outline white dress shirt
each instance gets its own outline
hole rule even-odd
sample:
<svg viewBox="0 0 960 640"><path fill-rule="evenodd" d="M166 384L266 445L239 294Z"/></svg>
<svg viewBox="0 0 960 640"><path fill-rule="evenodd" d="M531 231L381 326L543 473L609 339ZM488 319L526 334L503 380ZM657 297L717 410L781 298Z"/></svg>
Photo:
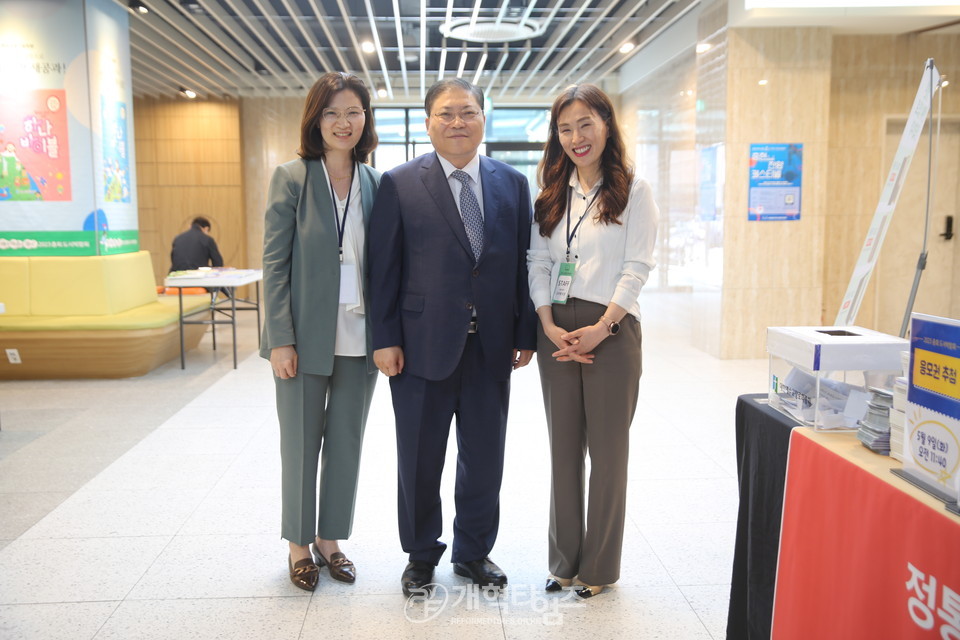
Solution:
<svg viewBox="0 0 960 640"><path fill-rule="evenodd" d="M471 185L476 196L481 212L481 216L483 216L483 205L482 186L480 180L480 165L479 154L477 154L467 164L462 170L470 176L472 182ZM463 186L459 180L451 177L451 175L457 168L438 153L437 155L452 192L454 200L459 212L460 206L460 192Z"/></svg>
<svg viewBox="0 0 960 640"><path fill-rule="evenodd" d="M651 186L638 176L631 185L627 205L619 220L621 224L597 222L596 213L600 202L595 202L574 235L570 245L570 261L576 263L576 270L568 296L608 306L612 301L640 320L638 296L655 264L653 256L660 212L653 199ZM554 229L550 237L541 237L538 223L533 224L530 247L527 258L530 294L536 309L552 304L553 294L559 276L560 264L565 261L567 250L567 221L565 216ZM573 196L570 211L570 230L574 228L600 187L600 181L584 193L574 168L569 181Z"/></svg>
<svg viewBox="0 0 960 640"><path fill-rule="evenodd" d="M343 236L343 264L356 265L357 289L355 295L356 303L343 303L338 305L335 351L335 356L366 356L366 329L363 300L363 266L365 231L363 221L359 169L355 169L353 180L350 187L349 204ZM347 198L341 199L332 191L331 196L334 208L342 223L344 219L344 209ZM329 174L324 163L324 170Z"/></svg>

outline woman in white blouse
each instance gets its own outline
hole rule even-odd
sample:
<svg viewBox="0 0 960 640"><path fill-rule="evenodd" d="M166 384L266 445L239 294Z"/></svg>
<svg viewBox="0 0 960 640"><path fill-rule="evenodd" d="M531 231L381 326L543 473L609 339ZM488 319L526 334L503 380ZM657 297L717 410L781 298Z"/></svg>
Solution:
<svg viewBox="0 0 960 640"><path fill-rule="evenodd" d="M636 408L641 367L641 337L638 295L655 263L653 256L659 213L648 183L635 176L625 157L624 146L610 99L595 85L585 84L568 87L552 104L548 141L537 172L541 192L536 201L528 264L531 296L539 317L538 358L551 446L552 474L547 592L573 586L580 597L591 598L619 579L626 500L629 429ZM585 505L585 452L590 452L589 502Z"/></svg>
<svg viewBox="0 0 960 640"><path fill-rule="evenodd" d="M377 376L372 360L365 264L365 238L380 174L365 163L377 143L369 92L359 78L350 74L334 72L323 75L308 92L301 125L300 158L276 168L269 189L265 221L263 266L265 320L260 355L269 359L274 374L280 432L282 475L282 537L290 542L288 568L292 583L303 590L314 591L322 566L328 567L331 578L353 584L357 570L338 545L351 534L363 432ZM317 483L318 465L320 469L319 496Z"/></svg>

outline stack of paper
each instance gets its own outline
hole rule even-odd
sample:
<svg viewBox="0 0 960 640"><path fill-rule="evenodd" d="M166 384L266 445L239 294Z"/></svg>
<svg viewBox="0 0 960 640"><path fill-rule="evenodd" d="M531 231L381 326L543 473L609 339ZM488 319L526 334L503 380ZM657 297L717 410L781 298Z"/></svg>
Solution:
<svg viewBox="0 0 960 640"><path fill-rule="evenodd" d="M903 461L904 442L905 438L904 429L905 421L905 413L907 405L907 394L908 382L906 377L899 377L894 380L893 397L893 404L890 410L889 418L890 428L890 456L898 460Z"/></svg>
<svg viewBox="0 0 960 640"><path fill-rule="evenodd" d="M891 391L875 387L870 387L871 396L867 403L868 410L863 419L858 422L859 426L857 434L859 440L872 451L884 455L890 455L891 431L889 416L893 401L893 395Z"/></svg>

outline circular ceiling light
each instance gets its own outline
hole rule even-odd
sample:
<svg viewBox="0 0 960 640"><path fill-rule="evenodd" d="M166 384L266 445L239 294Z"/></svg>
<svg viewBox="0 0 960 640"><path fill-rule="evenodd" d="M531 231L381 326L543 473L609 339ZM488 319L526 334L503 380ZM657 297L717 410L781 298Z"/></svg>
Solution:
<svg viewBox="0 0 960 640"><path fill-rule="evenodd" d="M440 32L446 37L477 43L511 42L529 39L537 37L544 33L545 28L533 20L525 19L504 18L499 20L495 18L477 18L476 20L466 19L453 20L439 25Z"/></svg>

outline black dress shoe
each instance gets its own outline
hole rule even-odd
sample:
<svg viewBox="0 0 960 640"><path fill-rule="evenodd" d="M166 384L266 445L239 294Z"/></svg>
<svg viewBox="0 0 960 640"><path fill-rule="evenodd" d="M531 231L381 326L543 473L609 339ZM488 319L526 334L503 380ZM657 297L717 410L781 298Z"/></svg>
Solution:
<svg viewBox="0 0 960 640"><path fill-rule="evenodd" d="M432 584L435 566L429 563L420 561L410 561L402 574L401 581L403 594L407 597L415 596L424 597L429 596L430 590L429 585Z"/></svg>
<svg viewBox="0 0 960 640"><path fill-rule="evenodd" d="M550 574L546 580L545 591L548 592L558 592L572 585L573 580L569 579L559 578Z"/></svg>
<svg viewBox="0 0 960 640"><path fill-rule="evenodd" d="M575 594L582 599L587 599L605 592L605 585L592 586L582 585L575 587Z"/></svg>
<svg viewBox="0 0 960 640"><path fill-rule="evenodd" d="M507 584L507 577L499 567L488 557L482 559L466 562L458 563L454 563L454 573L461 576L469 578L476 584L482 587L489 587L500 588Z"/></svg>

